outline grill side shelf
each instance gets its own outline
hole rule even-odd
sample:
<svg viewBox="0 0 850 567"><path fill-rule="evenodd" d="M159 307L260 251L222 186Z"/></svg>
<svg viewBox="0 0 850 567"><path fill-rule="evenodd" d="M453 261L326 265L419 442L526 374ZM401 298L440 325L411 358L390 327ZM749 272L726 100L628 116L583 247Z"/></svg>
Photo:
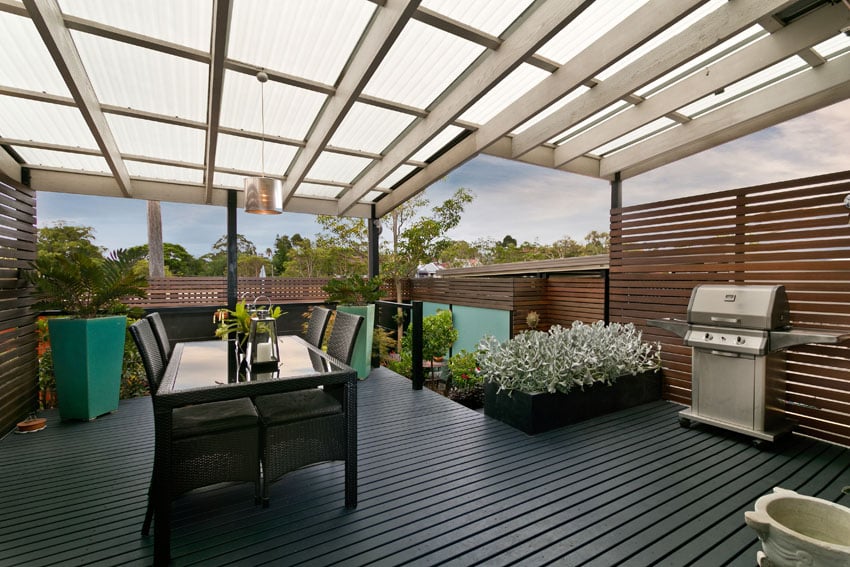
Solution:
<svg viewBox="0 0 850 567"><path fill-rule="evenodd" d="M774 351L805 344L837 344L850 340L850 332L844 331L828 331L816 329L794 329L790 331L774 331L770 333L770 349Z"/></svg>
<svg viewBox="0 0 850 567"><path fill-rule="evenodd" d="M684 337L689 329L689 323L684 320L669 318L664 318L658 319L647 320L647 325L665 329L675 334L680 337Z"/></svg>

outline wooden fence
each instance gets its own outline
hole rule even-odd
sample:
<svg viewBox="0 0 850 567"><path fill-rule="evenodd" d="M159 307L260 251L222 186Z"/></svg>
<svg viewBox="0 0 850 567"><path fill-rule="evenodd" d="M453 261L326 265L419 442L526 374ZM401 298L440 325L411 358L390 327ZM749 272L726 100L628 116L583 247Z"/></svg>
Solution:
<svg viewBox="0 0 850 567"><path fill-rule="evenodd" d="M36 256L35 209L35 192L17 182L0 175L0 435L14 427L19 420L35 409L38 389L36 376L37 370L35 316L32 310L33 301L25 283L20 278L19 268L27 268Z"/></svg>
<svg viewBox="0 0 850 567"><path fill-rule="evenodd" d="M662 317L685 318L690 291L698 283L781 284L787 288L794 327L850 330L850 228L844 199L850 192L850 171L827 175L616 209L611 214L610 313L611 321L634 322L643 328L645 338L662 341L666 398L689 405L691 390L691 353L678 336L644 324L647 319ZM850 446L850 344L834 346L808 345L788 350L786 414L799 422L798 432Z"/></svg>

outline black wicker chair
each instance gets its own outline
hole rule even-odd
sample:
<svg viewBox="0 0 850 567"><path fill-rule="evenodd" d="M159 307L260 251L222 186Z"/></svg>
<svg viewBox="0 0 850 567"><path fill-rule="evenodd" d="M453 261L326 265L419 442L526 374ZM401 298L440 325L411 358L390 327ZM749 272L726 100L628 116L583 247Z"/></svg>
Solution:
<svg viewBox="0 0 850 567"><path fill-rule="evenodd" d="M331 310L321 307L313 307L310 317L308 328L305 336L305 340L314 346L321 348L324 337L330 318Z"/></svg>
<svg viewBox="0 0 850 567"><path fill-rule="evenodd" d="M269 486L284 475L301 467L325 461L345 460L346 478L356 475L356 453L352 463L347 457L346 442L349 433L348 416L350 409L346 406L343 387L333 390L315 388L256 397L255 401L262 427L263 507L269 507ZM328 353L346 364L350 362L353 345L364 317L338 312L328 343ZM350 497L347 492L347 505Z"/></svg>
<svg viewBox="0 0 850 567"><path fill-rule="evenodd" d="M149 321L159 347L161 357L164 365L166 365L170 357L172 350L166 330L159 313L154 311L153 313L147 314L145 318Z"/></svg>
<svg viewBox="0 0 850 567"><path fill-rule="evenodd" d="M223 482L238 481L255 483L255 500L259 501L259 432L257 411L249 398L205 403L173 409L170 439L171 471L153 470L147 508L142 530L143 535L149 534L154 507L154 479L159 474L167 475L171 491L166 497L171 500L188 491L200 487ZM142 319L130 326L130 331L143 360L152 397L156 404L156 394L165 369L154 333L148 320Z"/></svg>

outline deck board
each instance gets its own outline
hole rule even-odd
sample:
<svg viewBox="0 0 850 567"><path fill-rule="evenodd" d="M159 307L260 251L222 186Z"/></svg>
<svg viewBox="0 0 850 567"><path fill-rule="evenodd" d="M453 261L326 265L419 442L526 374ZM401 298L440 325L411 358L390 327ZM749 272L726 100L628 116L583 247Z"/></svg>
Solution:
<svg viewBox="0 0 850 567"><path fill-rule="evenodd" d="M663 401L649 404L532 437L451 402L429 390L412 392L409 381L381 369L359 384L359 507L353 511L343 508L343 463L325 463L295 471L272 486L270 509L254 506L252 485L220 485L191 493L173 504L173 565L575 565L712 565L754 566L758 541L743 523L743 512L776 485L848 504L840 489L850 483L850 450L795 436L781 448L759 451L745 438L704 426L686 430L678 426L677 405ZM0 565L148 565L152 559L152 539L140 536L152 461L153 439L149 399L123 400L118 412L87 423L61 422L55 412L43 412L49 427L41 433L5 436L0 446Z"/></svg>

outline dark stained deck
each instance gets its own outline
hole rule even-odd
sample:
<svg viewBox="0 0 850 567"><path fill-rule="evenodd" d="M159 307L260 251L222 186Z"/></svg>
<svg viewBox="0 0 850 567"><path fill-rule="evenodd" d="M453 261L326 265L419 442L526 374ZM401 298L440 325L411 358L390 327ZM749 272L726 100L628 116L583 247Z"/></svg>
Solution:
<svg viewBox="0 0 850 567"><path fill-rule="evenodd" d="M273 486L271 508L254 507L252 487L243 484L211 488L187 496L175 502L172 553L175 565L511 565L755 565L757 541L742 519L757 497L778 486L848 504L840 489L850 483L850 451L798 437L778 450L757 450L746 439L703 427L688 430L678 427L676 404L657 402L533 437L457 405L428 390L413 392L408 381L381 369L359 385L360 504L355 511L343 508L343 464L323 464L296 471ZM48 429L35 434L9 435L0 442L0 565L149 565L153 539L140 536L153 450L152 417L149 399L123 401L118 412L88 423L63 423L50 411Z"/></svg>

